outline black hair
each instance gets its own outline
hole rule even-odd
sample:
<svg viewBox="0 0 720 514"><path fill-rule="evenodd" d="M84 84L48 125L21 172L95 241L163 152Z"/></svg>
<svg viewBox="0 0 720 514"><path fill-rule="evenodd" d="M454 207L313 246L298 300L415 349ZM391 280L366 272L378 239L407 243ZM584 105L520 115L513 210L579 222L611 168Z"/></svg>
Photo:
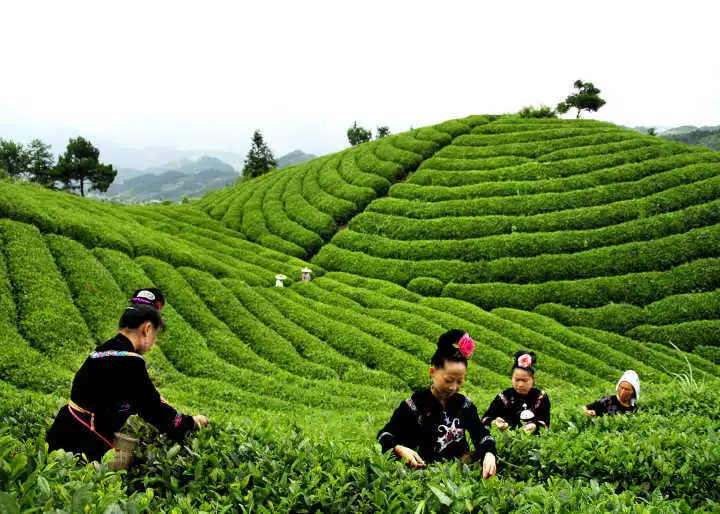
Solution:
<svg viewBox="0 0 720 514"><path fill-rule="evenodd" d="M444 368L446 361L463 363L467 367L468 361L466 357L461 353L457 345L466 332L462 330L454 329L441 335L438 341L436 350L431 359L432 366L436 368Z"/></svg>
<svg viewBox="0 0 720 514"><path fill-rule="evenodd" d="M161 310L165 302L165 297L161 290L156 288L142 288L144 289L139 289L134 292L130 300L131 305L149 305L159 310Z"/></svg>
<svg viewBox="0 0 720 514"><path fill-rule="evenodd" d="M118 329L136 329L146 322L150 322L158 332L162 332L165 327L165 321L159 311L151 305L137 304L126 308L123 313L119 321Z"/></svg>
<svg viewBox="0 0 720 514"><path fill-rule="evenodd" d="M535 353L531 351L522 350L518 350L514 355L514 362L511 371L511 375L516 368L524 370L529 372L533 377L535 373L535 368L537 361ZM530 365L521 366L519 361L524 355L528 355L530 358Z"/></svg>

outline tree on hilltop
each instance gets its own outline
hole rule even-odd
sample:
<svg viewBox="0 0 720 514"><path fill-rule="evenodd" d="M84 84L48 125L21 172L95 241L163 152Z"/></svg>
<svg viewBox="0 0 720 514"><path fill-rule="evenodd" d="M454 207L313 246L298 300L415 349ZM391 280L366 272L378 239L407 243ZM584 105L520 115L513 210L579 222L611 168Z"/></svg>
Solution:
<svg viewBox="0 0 720 514"><path fill-rule="evenodd" d="M351 146L356 146L356 145L370 141L372 137L371 131L357 125L357 122L355 121L352 127L347 130L347 136Z"/></svg>
<svg viewBox="0 0 720 514"><path fill-rule="evenodd" d="M53 178L63 183L65 189L71 191L79 189L81 196L85 196L86 184L90 185L88 189L105 192L115 179L117 171L112 165L102 164L99 160L99 150L89 141L81 137L70 139L65 153L60 156L58 163L53 174Z"/></svg>
<svg viewBox="0 0 720 514"><path fill-rule="evenodd" d="M14 141L0 139L0 166L11 176L19 176L27 171L29 164L29 157L23 145Z"/></svg>
<svg viewBox="0 0 720 514"><path fill-rule="evenodd" d="M52 176L54 165L54 156L49 152L50 146L37 139L32 140L28 146L13 141L0 139L0 167L4 168L8 175L51 186L54 182Z"/></svg>
<svg viewBox="0 0 720 514"><path fill-rule="evenodd" d="M385 126L381 126L377 127L376 139L380 139L389 135L390 135L390 130L388 126L384 125Z"/></svg>
<svg viewBox="0 0 720 514"><path fill-rule="evenodd" d="M586 110L595 112L607 102L598 96L601 91L590 82L584 82L580 80L575 80L574 87L579 91L575 94L572 94L566 97L565 101L561 102L557 105L557 111L562 114L566 113L572 108L577 108L577 113L576 118L580 118L580 114L582 110Z"/></svg>
<svg viewBox="0 0 720 514"><path fill-rule="evenodd" d="M266 144L260 131L255 129L252 139L251 147L244 162L244 166L242 172L244 178L251 178L259 176L266 173L277 166L273 153Z"/></svg>
<svg viewBox="0 0 720 514"><path fill-rule="evenodd" d="M55 182L54 171L55 165L54 158L50 150L50 145L44 143L38 139L33 139L26 150L29 162L26 172L30 181L39 183L48 186L52 186Z"/></svg>

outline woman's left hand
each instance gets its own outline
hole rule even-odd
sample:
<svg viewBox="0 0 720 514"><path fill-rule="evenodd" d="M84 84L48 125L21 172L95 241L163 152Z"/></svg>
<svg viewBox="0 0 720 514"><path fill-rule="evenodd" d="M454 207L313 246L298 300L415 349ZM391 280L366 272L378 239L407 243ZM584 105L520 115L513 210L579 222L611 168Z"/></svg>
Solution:
<svg viewBox="0 0 720 514"><path fill-rule="evenodd" d="M523 426L521 429L527 433L531 433L535 431L537 427L535 423L530 423L528 424Z"/></svg>
<svg viewBox="0 0 720 514"><path fill-rule="evenodd" d="M496 462L496 458L494 454L487 452L483 460L483 470L482 477L483 479L487 478L491 476L495 476L497 472Z"/></svg>

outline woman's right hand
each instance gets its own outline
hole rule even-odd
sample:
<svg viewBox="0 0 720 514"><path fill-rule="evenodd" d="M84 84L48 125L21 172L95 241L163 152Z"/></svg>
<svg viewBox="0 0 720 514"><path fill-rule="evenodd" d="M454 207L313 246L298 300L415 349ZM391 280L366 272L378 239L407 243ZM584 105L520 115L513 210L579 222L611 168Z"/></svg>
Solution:
<svg viewBox="0 0 720 514"><path fill-rule="evenodd" d="M424 467L425 463L422 459L417 452L407 447L400 445L396 445L394 450L399 457L409 465L415 468Z"/></svg>
<svg viewBox="0 0 720 514"><path fill-rule="evenodd" d="M508 428L508 424L503 418L497 417L493 422L498 429L503 430L507 429Z"/></svg>
<svg viewBox="0 0 720 514"><path fill-rule="evenodd" d="M195 423L195 427L196 429L205 428L209 423L209 421L207 417L203 415L194 415L193 418Z"/></svg>
<svg viewBox="0 0 720 514"><path fill-rule="evenodd" d="M583 407L585 415L591 417L596 417L596 413L595 410L590 410L585 406Z"/></svg>

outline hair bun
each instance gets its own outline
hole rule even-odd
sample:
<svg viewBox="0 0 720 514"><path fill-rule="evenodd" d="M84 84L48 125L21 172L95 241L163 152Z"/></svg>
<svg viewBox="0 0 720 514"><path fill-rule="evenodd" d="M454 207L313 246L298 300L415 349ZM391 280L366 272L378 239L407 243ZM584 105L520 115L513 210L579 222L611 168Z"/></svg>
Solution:
<svg viewBox="0 0 720 514"><path fill-rule="evenodd" d="M447 356L455 354L458 350L457 344L461 338L465 335L464 331L456 329L452 329L441 335L437 343L438 349L443 355Z"/></svg>

